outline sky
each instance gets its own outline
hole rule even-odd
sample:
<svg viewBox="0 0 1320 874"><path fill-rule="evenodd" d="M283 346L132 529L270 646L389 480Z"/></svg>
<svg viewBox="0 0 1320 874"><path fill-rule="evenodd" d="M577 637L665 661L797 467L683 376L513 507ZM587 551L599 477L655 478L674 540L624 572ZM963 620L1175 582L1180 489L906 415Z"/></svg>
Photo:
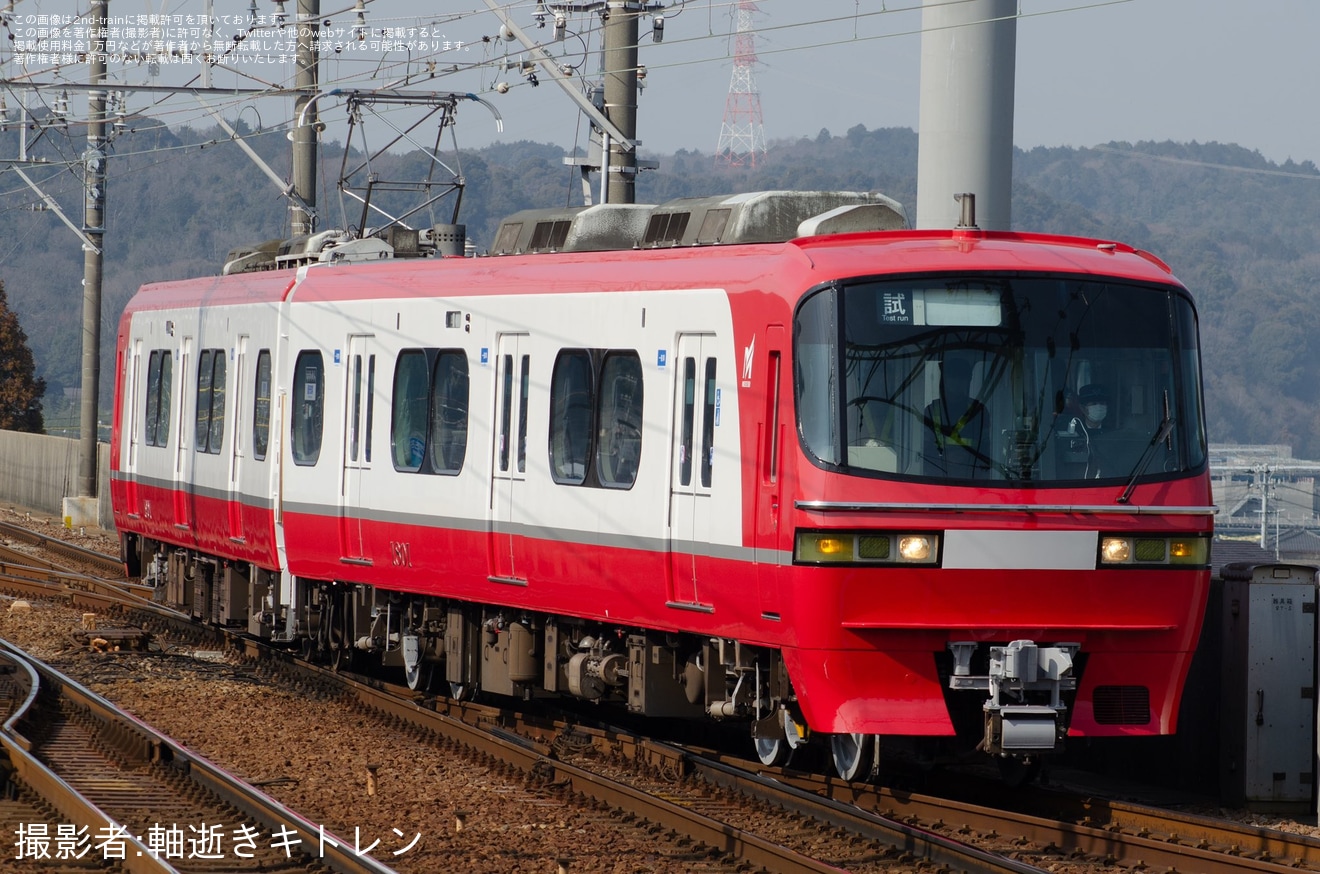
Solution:
<svg viewBox="0 0 1320 874"><path fill-rule="evenodd" d="M1320 115L1313 104L1318 77L1313 45L1320 34L1320 1L1306 0L1018 0L1014 143L1018 146L1089 146L1114 141L1164 140L1233 142L1275 161L1320 161ZM919 128L921 0L756 0L757 63L753 70L767 140L816 136L822 128L840 136L853 126ZM365 13L371 28L427 25L429 42L414 51L395 51L382 63L376 54L323 51L322 80L472 92L490 101L504 119L501 133L486 110L468 103L459 110L458 144L474 148L498 141L534 140L571 147L582 142L584 127L575 104L545 77L533 88L516 70L500 71L489 63L506 50L519 59L518 43L482 42L499 29L499 19L478 0L368 0ZM716 150L733 72L735 0L665 0L664 40L657 44L644 34L638 56L648 70L637 112L642 154ZM0 78L85 82L86 66L19 65L11 42L8 52L0 41ZM291 82L291 63L244 64L213 74L216 85L249 87ZM111 20L144 13L194 14L204 11L207 0L111 0ZM268 128L288 123L292 101L283 97L246 110L239 101L222 105L223 115ZM145 65L110 65L115 77L124 82L174 84L197 75L201 64L184 59L150 78ZM166 122L208 125L191 99L176 97L149 108L143 95L130 96L130 110L151 112ZM590 72L598 68L598 43L570 38L548 44L553 54ZM88 0L13 0L16 28L42 14L87 7ZM321 0L321 14L342 32L354 22L354 0ZM548 40L552 28L535 28L532 0L500 0L525 30ZM214 13L238 20L251 0L212 0ZM342 130L343 106L326 98L321 110L332 131ZM458 72L418 80L427 60ZM27 97L51 105L54 90ZM222 22L219 35L228 40L237 27ZM259 0L262 11L275 9L272 0ZM270 53L288 53L275 39ZM506 94L494 90L500 81L510 84ZM570 31L588 21L571 18Z"/></svg>
<svg viewBox="0 0 1320 874"><path fill-rule="evenodd" d="M1114 141L1164 140L1233 142L1275 161L1320 161L1319 69L1313 52L1320 33L1320 3L1315 0L1124 0L1098 3L1085 0L1021 0L1017 32L1014 141L1016 146L1089 146ZM767 139L814 137L823 127L840 136L853 126L919 128L920 1L911 0L757 0L757 65L753 68ZM638 56L649 69L638 109L638 136L645 151L668 153L683 148L713 152L718 142L733 70L732 17L726 4L698 1L667 17L663 43L642 39ZM504 138L572 143L577 130L577 110L553 85L523 86L489 96L504 117ZM463 138L474 145L497 138L483 113L464 112ZM477 24L478 18L448 27L456 36Z"/></svg>

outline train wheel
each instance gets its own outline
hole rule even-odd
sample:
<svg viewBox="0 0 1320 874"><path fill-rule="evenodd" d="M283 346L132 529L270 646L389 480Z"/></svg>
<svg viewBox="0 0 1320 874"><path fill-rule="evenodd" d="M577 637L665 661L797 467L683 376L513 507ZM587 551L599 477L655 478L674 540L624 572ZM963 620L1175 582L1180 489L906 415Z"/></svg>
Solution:
<svg viewBox="0 0 1320 874"><path fill-rule="evenodd" d="M784 764L787 760L791 751L785 738L754 738L758 758L766 767L776 767Z"/></svg>
<svg viewBox="0 0 1320 874"><path fill-rule="evenodd" d="M355 669L355 653L352 647L345 642L334 647L331 652L331 656L332 670L336 672L349 672Z"/></svg>
<svg viewBox="0 0 1320 874"><path fill-rule="evenodd" d="M329 631L329 641L330 657L332 670L336 672L353 670L355 659L349 615L343 604L339 604L332 617L332 621Z"/></svg>
<svg viewBox="0 0 1320 874"><path fill-rule="evenodd" d="M783 730L783 736L775 738L754 738L758 757L763 764L769 767L784 765L791 757L792 752L806 743L804 731L800 729L788 710L781 710Z"/></svg>
<svg viewBox="0 0 1320 874"><path fill-rule="evenodd" d="M831 735L831 752L835 769L841 778L850 782L862 780L869 776L875 749L875 736L867 734L847 733Z"/></svg>

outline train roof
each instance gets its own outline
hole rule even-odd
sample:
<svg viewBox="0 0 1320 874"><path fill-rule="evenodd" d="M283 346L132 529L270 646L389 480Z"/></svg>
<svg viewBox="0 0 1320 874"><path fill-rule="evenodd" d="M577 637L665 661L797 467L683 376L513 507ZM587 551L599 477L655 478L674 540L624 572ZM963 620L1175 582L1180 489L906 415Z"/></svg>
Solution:
<svg viewBox="0 0 1320 874"><path fill-rule="evenodd" d="M793 296L815 285L838 278L960 271L1097 274L1143 282L1174 283L1168 266L1147 253L1110 241L1053 235L983 231L971 226L944 230L908 230L902 207L883 195L853 192L769 192L678 199L660 206L620 205L522 211L504 221L493 255L464 257L453 226L417 232L396 227L373 237L347 241L335 230L292 241L273 241L231 253L231 263L274 257L292 269L262 269L144 286L126 310L235 305L288 300L308 301L723 288L731 291L784 289ZM439 240L445 234L447 257L423 257L415 241ZM391 255L401 239L409 257Z"/></svg>
<svg viewBox="0 0 1320 874"><path fill-rule="evenodd" d="M876 232L804 238L787 242L714 247L564 253L545 255L388 260L307 267L295 273L280 271L194 279L145 285L128 306L132 310L277 302L292 298L300 302L435 297L723 288L731 291L785 289L794 296L819 283L845 277L969 271L1018 273L1033 272L1106 275L1138 282L1177 284L1166 265L1143 252L1112 242L1058 236L957 230Z"/></svg>

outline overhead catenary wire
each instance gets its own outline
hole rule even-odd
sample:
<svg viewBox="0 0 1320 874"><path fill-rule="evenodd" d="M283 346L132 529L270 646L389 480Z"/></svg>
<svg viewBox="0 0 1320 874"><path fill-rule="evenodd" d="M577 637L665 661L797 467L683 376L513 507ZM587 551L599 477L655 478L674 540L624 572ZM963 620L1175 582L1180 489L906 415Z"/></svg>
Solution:
<svg viewBox="0 0 1320 874"><path fill-rule="evenodd" d="M363 76L352 68L370 64L374 73L399 73L398 84L432 80L495 69L518 52L491 52L477 61L443 64L448 52L420 53L414 57L390 60L387 52L376 58L337 56L323 56L323 63L333 64L333 74L326 77L327 87L350 87ZM175 107L169 103L171 94L193 92L197 75L181 86L149 86L118 82L114 85L130 94L140 91L153 94L153 102L132 114L150 117L164 123L194 127L208 125L208 114L190 106ZM234 65L216 68L260 86L218 102L216 109L224 113L265 98L285 96L293 91L288 85L292 73L282 79L264 79ZM844 21L872 20L920 8L883 6L878 9L796 23L759 27L757 35L771 35L780 32L803 32ZM467 10L440 15L375 17L373 13L373 25L445 27L491 17L487 9L474 7ZM1096 150L1144 160L1156 160L1235 172L1309 179L1320 178L1320 174L1231 166L1096 146ZM826 49L858 42L869 42L913 35L922 32L917 29L758 49L758 57ZM670 62L651 55L646 66L650 73L730 61L728 50ZM1129 0L1100 0L1040 11L1018 10L1021 18L1056 15L1133 2ZM679 38L672 30L660 51L672 58L681 46L727 39L728 34L721 32ZM7 93L16 93L13 87L25 79L30 85L34 76L54 73L58 82L65 82L62 65L0 81ZM586 25L574 33L583 47L573 55L589 56L591 38L601 27L588 16ZM322 15L323 21L349 14L356 9L356 2ZM732 2L706 4L713 16L717 9L733 9L737 4ZM476 93L492 94L495 84L494 78L484 81ZM116 139L116 155L133 133L127 130ZM61 152L65 164L78 163L77 155ZM172 9L185 9L196 0L179 0ZM71 115L67 121L73 129L86 121ZM514 79L507 89L529 87L527 82ZM367 8L373 11L381 4L366 0ZM483 53L497 45L482 41ZM130 71L122 69L114 71L122 80ZM528 14L535 6L523 4ZM231 89L216 88L215 95ZM81 86L68 80L70 89ZM969 0L949 0L960 4ZM476 40L466 44L475 47ZM554 43L543 43L549 49ZM257 135L256 131L241 136Z"/></svg>

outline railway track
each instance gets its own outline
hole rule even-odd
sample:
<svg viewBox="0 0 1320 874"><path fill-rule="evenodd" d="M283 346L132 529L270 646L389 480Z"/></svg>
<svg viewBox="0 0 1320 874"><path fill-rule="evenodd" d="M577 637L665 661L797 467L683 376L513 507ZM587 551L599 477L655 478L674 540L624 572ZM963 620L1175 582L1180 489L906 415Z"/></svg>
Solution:
<svg viewBox="0 0 1320 874"><path fill-rule="evenodd" d="M901 871L933 868L944 871L1030 874L1038 869L979 850L963 843L862 814L800 794L791 810L766 804L753 808L748 822L746 793L727 793L702 781L638 783L636 768L601 770L599 757L579 765L565 761L563 742L556 743L545 724L522 723L520 732L501 710L439 700L419 701L413 692L375 682L365 682L308 665L286 654L270 652L251 640L239 642L248 655L278 661L293 683L335 697L338 707L346 695L362 710L416 734L424 746L436 747L434 756L449 756L454 747L465 749L465 755L490 762L502 773L520 774L528 792L559 799L558 804L603 810L612 818L665 842L702 848L700 855L724 860L712 870L756 868L780 872L831 872L854 869L852 862L865 862L864 869ZM144 626L180 621L159 608L150 608L151 616L134 617ZM681 762L685 755L673 749L672 761ZM574 733L573 725L562 725L562 735ZM830 851L822 854L822 844L831 843ZM429 758L419 747L419 760ZM185 621L182 627L200 630Z"/></svg>
<svg viewBox="0 0 1320 874"><path fill-rule="evenodd" d="M10 777L47 803L60 820L24 822L17 853L37 861L48 857L57 835L66 834L65 847L71 855L97 855L130 872L259 870L266 871L333 871L348 874L386 874L392 869L352 849L354 844L324 831L208 761L184 749L64 675L5 644L0 655L13 669L8 675L26 674L29 693L6 721L2 741L14 772Z"/></svg>
<svg viewBox="0 0 1320 874"><path fill-rule="evenodd" d="M621 731L570 722L549 726L543 717L523 718L510 711L420 696L404 688L350 678L301 663L287 654L273 653L287 667L317 684L334 684L363 708L430 736L441 736L528 776L528 784L589 799L669 833L684 835L734 859L771 870L809 871L836 870L850 854L900 867L934 866L948 870L1036 870L1033 865L1061 871L1115 868L1215 872L1320 870L1320 842L1311 837L1125 803L1056 792L1002 794L992 804L858 785L759 765L701 749L662 744ZM181 616L128 597L119 609L148 610L153 618L143 621L213 636ZM784 834L784 821L809 823L811 853L784 847L803 835ZM598 773L601 758L631 768L631 774L610 778ZM763 822L738 824L739 808L764 811ZM252 658L267 656L255 642L233 639ZM75 603L108 596L63 589ZM961 846L977 844L985 858L973 859ZM1010 797L1020 804L1015 811L1001 809Z"/></svg>
<svg viewBox="0 0 1320 874"><path fill-rule="evenodd" d="M25 544L39 551L59 556L91 572L107 577L122 580L124 567L118 557L97 552L57 538L48 536L9 522L0 522L0 538ZM17 555L31 554L6 548L6 554Z"/></svg>

